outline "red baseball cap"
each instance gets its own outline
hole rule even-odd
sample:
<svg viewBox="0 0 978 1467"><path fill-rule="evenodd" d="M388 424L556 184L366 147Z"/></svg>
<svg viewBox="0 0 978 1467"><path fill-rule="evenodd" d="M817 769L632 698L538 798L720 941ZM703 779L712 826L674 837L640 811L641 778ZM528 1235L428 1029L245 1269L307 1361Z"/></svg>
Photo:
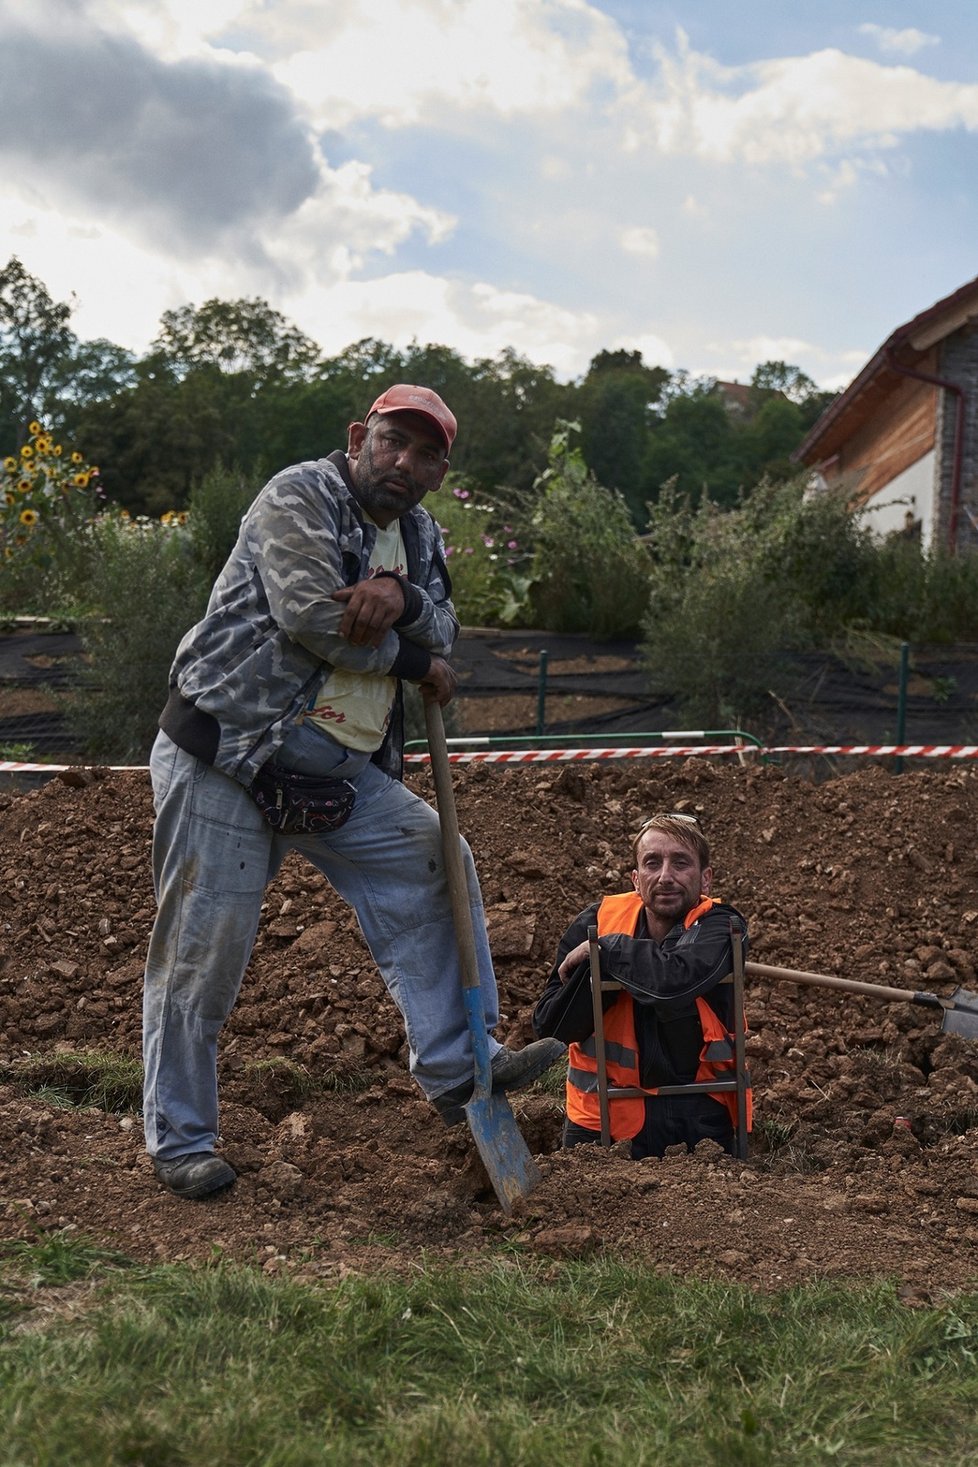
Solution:
<svg viewBox="0 0 978 1467"><path fill-rule="evenodd" d="M382 415L402 411L412 412L427 419L444 439L447 453L451 450L457 431L457 420L441 398L429 388L405 384L398 384L389 388L374 401L367 416L377 412Z"/></svg>

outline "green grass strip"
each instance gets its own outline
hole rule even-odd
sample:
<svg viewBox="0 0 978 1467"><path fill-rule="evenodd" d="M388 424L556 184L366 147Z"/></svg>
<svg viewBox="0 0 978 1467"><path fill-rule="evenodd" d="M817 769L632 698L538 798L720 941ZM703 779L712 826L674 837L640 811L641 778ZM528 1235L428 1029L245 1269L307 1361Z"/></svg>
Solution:
<svg viewBox="0 0 978 1467"><path fill-rule="evenodd" d="M62 1254L8 1253L0 1273L0 1442L3 1467L197 1467L320 1467L633 1467L843 1463L910 1467L971 1465L978 1403L978 1295L961 1295L938 1307L911 1310L899 1305L893 1288L813 1285L764 1296L741 1287L657 1277L614 1260L546 1267L508 1256L478 1270L422 1268L408 1280L384 1276L320 1286L279 1279L239 1266L124 1268L79 1240L75 1284Z"/></svg>

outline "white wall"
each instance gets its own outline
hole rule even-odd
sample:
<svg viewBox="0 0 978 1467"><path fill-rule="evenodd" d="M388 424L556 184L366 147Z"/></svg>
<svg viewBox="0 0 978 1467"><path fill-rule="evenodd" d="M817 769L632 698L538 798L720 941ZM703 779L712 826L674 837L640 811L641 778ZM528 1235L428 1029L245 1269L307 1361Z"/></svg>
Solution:
<svg viewBox="0 0 978 1467"><path fill-rule="evenodd" d="M931 544L934 519L934 495L935 451L932 449L873 496L864 507L866 522L876 535L882 536L904 528L907 511L912 509L915 519L922 521L922 544L925 549Z"/></svg>

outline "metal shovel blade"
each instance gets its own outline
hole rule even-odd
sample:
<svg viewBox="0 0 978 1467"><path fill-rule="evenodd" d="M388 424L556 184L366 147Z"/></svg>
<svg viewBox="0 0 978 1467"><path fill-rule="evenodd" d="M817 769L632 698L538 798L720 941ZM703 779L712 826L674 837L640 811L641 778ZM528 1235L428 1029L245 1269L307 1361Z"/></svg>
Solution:
<svg viewBox="0 0 978 1467"><path fill-rule="evenodd" d="M474 1095L465 1107L466 1119L502 1210L509 1215L516 1201L528 1195L542 1178L503 1094L492 1094L490 1053L475 953L474 933L441 709L434 700L425 698L425 712L432 771L435 786L443 852L459 956L463 998L474 1058Z"/></svg>
<svg viewBox="0 0 978 1467"><path fill-rule="evenodd" d="M949 1002L950 1006L945 1008L941 1031L971 1039L978 1039L978 994L959 987L952 996Z"/></svg>
<svg viewBox="0 0 978 1467"><path fill-rule="evenodd" d="M508 1215L512 1213L514 1204L529 1194L541 1180L542 1174L533 1159L519 1130L505 1094L500 1093L471 1101L465 1109L470 1130L502 1210Z"/></svg>

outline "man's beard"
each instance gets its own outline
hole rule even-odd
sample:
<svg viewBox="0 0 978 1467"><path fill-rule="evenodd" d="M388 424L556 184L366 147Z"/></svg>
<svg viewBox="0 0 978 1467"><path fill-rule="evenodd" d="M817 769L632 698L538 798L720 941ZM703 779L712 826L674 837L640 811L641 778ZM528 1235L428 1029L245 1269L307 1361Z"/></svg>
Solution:
<svg viewBox="0 0 978 1467"><path fill-rule="evenodd" d="M412 476L401 473L396 475L382 474L376 468L368 441L361 450L356 466L353 479L357 500L368 513L377 509L401 513L417 504L424 496L425 491ZM387 477L396 477L405 487L399 490L383 482Z"/></svg>

